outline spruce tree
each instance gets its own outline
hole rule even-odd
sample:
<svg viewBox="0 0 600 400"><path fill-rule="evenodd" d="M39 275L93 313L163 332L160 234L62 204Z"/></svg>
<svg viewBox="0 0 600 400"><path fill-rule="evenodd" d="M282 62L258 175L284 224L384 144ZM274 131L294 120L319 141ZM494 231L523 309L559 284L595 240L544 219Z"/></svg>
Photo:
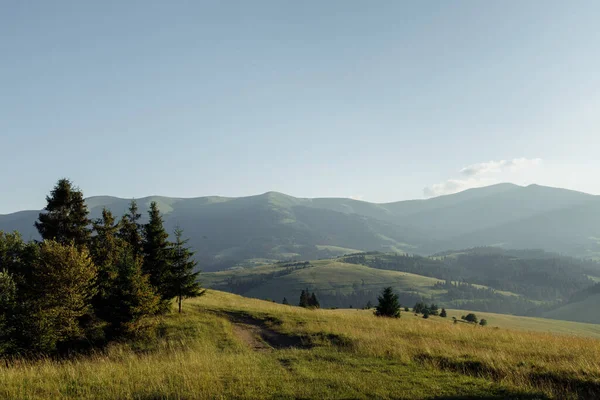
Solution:
<svg viewBox="0 0 600 400"><path fill-rule="evenodd" d="M184 298L189 298L201 296L206 292L201 288L198 278L199 272L193 272L197 264L193 259L194 254L186 245L189 240L182 239L183 232L179 227L175 231L175 241L173 244L170 277L173 293L177 299L179 314L182 310L182 302Z"/></svg>
<svg viewBox="0 0 600 400"><path fill-rule="evenodd" d="M102 311L106 306L106 300L118 274L117 264L119 260L121 250L126 244L116 236L120 227L119 224L115 224L115 220L111 212L105 208L102 212L102 217L93 222L93 229L95 233L91 240L90 252L95 265L98 269L98 275L97 282L98 292L93 301L95 309L99 312L98 316L102 318Z"/></svg>
<svg viewBox="0 0 600 400"><path fill-rule="evenodd" d="M320 308L320 304L314 292L313 292L309 299L309 306L313 308Z"/></svg>
<svg viewBox="0 0 600 400"><path fill-rule="evenodd" d="M305 308L309 306L309 294L308 290L302 290L300 297L299 306Z"/></svg>
<svg viewBox="0 0 600 400"><path fill-rule="evenodd" d="M153 321L150 317L158 312L160 304L160 298L155 292L149 281L148 276L142 273L142 266L141 257L136 257L131 248L124 248L120 252L117 264L118 275L110 292L107 301L110 306L107 310L107 319L110 323L109 332L109 337L130 336L137 336L144 333L151 326Z"/></svg>
<svg viewBox="0 0 600 400"><path fill-rule="evenodd" d="M164 312L168 310L169 302L176 295L173 291L172 281L171 260L171 250L168 235L163 226L163 219L159 210L156 202L152 202L149 211L149 219L148 223L144 225L143 258L143 273L149 275L149 280L155 291L159 296L161 300L160 312Z"/></svg>
<svg viewBox="0 0 600 400"><path fill-rule="evenodd" d="M120 222L119 237L127 243L128 243L136 256L141 256L143 253L143 233L142 235L143 228L140 223L141 215L138 210L137 201L131 200L128 211L122 218Z"/></svg>
<svg viewBox="0 0 600 400"><path fill-rule="evenodd" d="M282 303L284 305L289 305L289 303L286 297L284 297Z"/></svg>
<svg viewBox="0 0 600 400"><path fill-rule="evenodd" d="M375 315L379 316L399 318L400 316L400 307L398 295L394 293L391 287L386 287L388 288L383 289L381 296L378 297L378 301L379 303L376 308Z"/></svg>
<svg viewBox="0 0 600 400"><path fill-rule="evenodd" d="M39 218L35 225L43 240L53 240L62 244L68 244L72 242L79 247L88 245L91 233L87 207L82 193L79 189L73 186L72 182L67 179L60 179L50 194L46 198L47 204L43 212L39 214Z"/></svg>
<svg viewBox="0 0 600 400"><path fill-rule="evenodd" d="M445 317L443 318L447 317L447 313L445 309L446 308L442 308L440 315L440 317Z"/></svg>

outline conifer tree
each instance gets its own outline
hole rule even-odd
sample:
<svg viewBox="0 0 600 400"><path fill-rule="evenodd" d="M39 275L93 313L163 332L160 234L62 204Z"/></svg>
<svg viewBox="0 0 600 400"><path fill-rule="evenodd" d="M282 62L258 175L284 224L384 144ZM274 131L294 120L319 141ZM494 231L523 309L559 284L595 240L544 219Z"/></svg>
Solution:
<svg viewBox="0 0 600 400"><path fill-rule="evenodd" d="M287 305L289 305L289 303L286 297L284 297L282 303L282 304Z"/></svg>
<svg viewBox="0 0 600 400"><path fill-rule="evenodd" d="M177 299L179 313L181 313L182 307L182 302L184 298L188 298L197 297L202 295L206 292L201 289L198 279L199 272L193 272L197 264L193 259L194 252L186 247L187 240L182 239L183 232L179 227L175 231L175 242L173 243L172 254L170 277L173 293Z"/></svg>
<svg viewBox="0 0 600 400"><path fill-rule="evenodd" d="M102 212L102 217L93 222L93 229L96 234L92 237L91 241L90 252L95 265L98 269L98 278L97 280L98 292L94 300L94 307L102 307L102 301L107 298L109 292L118 274L117 265L121 250L125 244L117 235L120 227L118 223L115 225L115 220L111 212L105 208Z"/></svg>
<svg viewBox="0 0 600 400"><path fill-rule="evenodd" d="M152 324L151 316L158 312L160 304L160 298L155 292L149 281L148 276L142 273L142 263L140 257L136 257L131 248L124 248L120 252L117 264L118 274L108 298L107 302L110 306L107 310L107 319L110 323L109 337L128 336L135 336L144 333Z"/></svg>
<svg viewBox="0 0 600 400"><path fill-rule="evenodd" d="M72 182L67 179L60 179L49 195L46 198L47 204L43 212L39 214L38 220L35 225L43 240L53 240L62 244L68 244L72 242L79 247L88 245L91 233L89 226L88 210L82 193L79 189L73 186Z"/></svg>
<svg viewBox="0 0 600 400"><path fill-rule="evenodd" d="M163 219L159 210L156 202L152 202L149 211L149 219L148 223L144 225L143 256L143 273L149 275L149 280L155 291L159 296L161 300L160 312L164 312L168 310L169 302L176 295L173 291L172 281L171 260L171 250L168 235L163 226Z"/></svg>
<svg viewBox="0 0 600 400"><path fill-rule="evenodd" d="M383 289L382 294L378 298L378 304L376 308L375 315L379 316L399 318L400 316L400 307L398 295L394 293L391 287L386 287L388 288Z"/></svg>
<svg viewBox="0 0 600 400"><path fill-rule="evenodd" d="M143 228L140 223L141 215L138 210L137 201L131 200L128 211L122 218L120 222L119 237L127 243L128 243L136 256L139 256L143 254L143 233L142 235Z"/></svg>
<svg viewBox="0 0 600 400"><path fill-rule="evenodd" d="M447 317L447 313L445 309L446 308L442 308L440 315L440 317L445 317L443 318Z"/></svg>
<svg viewBox="0 0 600 400"><path fill-rule="evenodd" d="M309 294L308 290L302 290L300 297L299 306L305 308L309 306Z"/></svg>
<svg viewBox="0 0 600 400"><path fill-rule="evenodd" d="M313 292L309 299L309 306L313 308L320 308L320 304L314 292Z"/></svg>

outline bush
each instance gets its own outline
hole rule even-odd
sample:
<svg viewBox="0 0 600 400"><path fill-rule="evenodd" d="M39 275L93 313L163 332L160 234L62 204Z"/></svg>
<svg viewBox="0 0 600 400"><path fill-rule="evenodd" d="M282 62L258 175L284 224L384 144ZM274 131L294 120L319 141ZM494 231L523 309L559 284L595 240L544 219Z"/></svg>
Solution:
<svg viewBox="0 0 600 400"><path fill-rule="evenodd" d="M473 323L478 323L478 319L476 315L472 313L470 313L463 318L463 319L468 322Z"/></svg>

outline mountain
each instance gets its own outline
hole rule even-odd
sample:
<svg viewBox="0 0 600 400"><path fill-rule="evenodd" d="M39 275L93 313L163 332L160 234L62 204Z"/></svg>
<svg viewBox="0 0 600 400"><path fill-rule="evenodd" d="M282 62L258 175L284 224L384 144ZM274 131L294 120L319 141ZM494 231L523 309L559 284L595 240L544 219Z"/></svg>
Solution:
<svg viewBox="0 0 600 400"><path fill-rule="evenodd" d="M244 260L259 259L277 260L326 258L359 251L404 252L426 255L450 249L484 246L500 246L519 249L538 248L577 256L600 257L600 197L568 190L534 185L523 187L511 184L501 184L423 200L413 200L382 204L343 198L298 198L275 192L239 198L218 197L178 198L155 196L138 199L139 208L145 213L151 201L156 201L164 214L166 227L170 232L178 225L184 229L204 271L228 268ZM39 238L33 225L39 211L23 211L0 216L0 230L21 232L26 239ZM86 199L92 218L98 218L104 206L121 216L126 210L130 200L110 196L99 196Z"/></svg>

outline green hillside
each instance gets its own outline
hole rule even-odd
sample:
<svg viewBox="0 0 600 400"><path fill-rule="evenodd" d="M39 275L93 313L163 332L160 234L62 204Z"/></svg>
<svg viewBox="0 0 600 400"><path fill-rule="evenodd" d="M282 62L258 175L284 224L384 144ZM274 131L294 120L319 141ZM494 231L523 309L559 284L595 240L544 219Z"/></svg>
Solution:
<svg viewBox="0 0 600 400"><path fill-rule="evenodd" d="M566 320L560 320L552 318L545 318L521 316L484 312L471 310L447 309L447 318L430 318L431 323L441 324L444 325L453 323L453 318L460 320L462 315L463 316L473 311L479 319L486 319L488 328L496 328L532 332L539 332L564 335L584 337L590 337L600 339L600 324L577 322ZM422 315L415 315L411 312L404 312L401 318L422 320ZM370 315L374 310L345 310L354 313L364 313L364 315Z"/></svg>
<svg viewBox="0 0 600 400"><path fill-rule="evenodd" d="M51 398L72 399L294 399L302 398L339 399L591 399L600 396L600 350L597 331L588 330L581 324L526 319L487 315L490 325L485 327L463 323L453 324L451 318L431 317L426 320L403 311L400 319L376 318L370 310L310 310L262 301L211 290L204 297L186 301L183 314L175 313L159 318L159 333L153 340L117 343L107 349L67 360L43 359L8 361L0 365L0 398L47 399ZM542 333L545 322L567 327L562 334Z"/></svg>
<svg viewBox="0 0 600 400"><path fill-rule="evenodd" d="M284 297L293 303L297 303L300 292L305 289L316 293L323 307L362 307L369 302L375 303L378 295L383 287L390 286L399 293L400 299L404 305L411 306L418 301L438 302L444 305L463 308L476 307L485 304L493 308L495 304L503 304L503 308L512 305L516 307L533 307L537 304L514 293L506 291L497 291L482 285L469 285L467 290L461 292L455 289L450 296L450 290L443 285L440 279L407 272L371 268L367 266L342 262L334 259L307 262L281 263L250 268L237 268L230 270L203 274L204 283L209 287L261 299L270 299L280 303ZM460 297L457 293L464 293L464 297ZM454 285L467 285L453 282Z"/></svg>
<svg viewBox="0 0 600 400"><path fill-rule="evenodd" d="M581 301L570 303L550 311L544 313L544 317L549 318L572 321L579 321L594 324L600 324L600 313L597 311L600 304L600 294L594 294Z"/></svg>
<svg viewBox="0 0 600 400"><path fill-rule="evenodd" d="M151 201L156 201L165 216L165 225L170 232L178 225L185 230L202 269L206 271L225 269L249 259L283 260L328 258L358 251L403 252L425 255L446 250L490 245L508 248L538 248L578 256L594 258L600 256L600 198L583 193L561 189L536 186L522 187L510 184L501 184L430 199L378 204L343 198L298 198L275 192L268 192L260 195L236 198L213 196L189 199L154 196L137 199L140 210L144 215ZM33 225L39 211L27 211L0 216L0 230L21 232L25 238L39 238ZM130 200L107 196L87 198L91 218L99 217L104 206L117 215L124 214Z"/></svg>

